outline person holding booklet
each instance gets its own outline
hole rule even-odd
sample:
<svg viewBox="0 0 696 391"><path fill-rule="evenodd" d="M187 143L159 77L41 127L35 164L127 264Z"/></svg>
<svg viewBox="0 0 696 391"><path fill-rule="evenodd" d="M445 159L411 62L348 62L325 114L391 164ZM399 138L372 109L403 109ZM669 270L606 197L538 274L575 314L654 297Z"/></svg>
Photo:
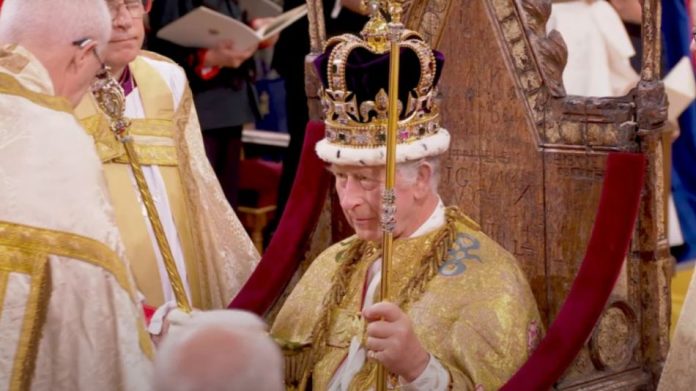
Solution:
<svg viewBox="0 0 696 391"><path fill-rule="evenodd" d="M148 48L156 52L171 58L184 68L189 79L200 121L207 155L219 180L227 199L232 206L236 208L239 176L239 162L241 150L242 124L255 121L259 114L256 95L253 84L255 66L252 57L258 49L276 44L277 36L262 42L259 46L247 49L237 47L234 41L223 41L213 48L186 48L158 38L157 34L162 28L184 16L201 5L241 21L242 11L237 0L184 0L180 1L155 1L150 14L151 31L148 37ZM249 22L254 29L258 29L271 22L270 18L261 18Z"/></svg>

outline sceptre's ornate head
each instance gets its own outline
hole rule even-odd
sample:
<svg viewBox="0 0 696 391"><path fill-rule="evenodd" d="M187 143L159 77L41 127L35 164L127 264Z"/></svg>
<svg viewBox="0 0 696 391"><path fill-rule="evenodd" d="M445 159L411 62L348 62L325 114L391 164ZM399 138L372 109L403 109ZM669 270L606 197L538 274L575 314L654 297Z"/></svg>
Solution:
<svg viewBox="0 0 696 391"><path fill-rule="evenodd" d="M436 86L441 74L444 58L442 54L432 50L416 32L394 27L388 20L399 20L400 10L389 2L370 1L371 18L361 33L362 37L347 34L332 38L326 44L324 53L317 58L315 64L322 80L320 95L325 115L326 135L317 145L317 153L323 161L338 164L372 166L385 164L388 114L388 92L390 65L390 34L397 34L400 51L399 90L399 119L397 129L397 162L411 161L444 153L449 148L450 136L446 129L440 128ZM384 12L379 3L384 3L390 7L390 13Z"/></svg>
<svg viewBox="0 0 696 391"><path fill-rule="evenodd" d="M98 75L92 86L92 92L99 107L109 119L110 123L110 127L116 138L121 141L128 137L127 131L131 121L125 117L125 106L126 102L124 90L111 74L107 66Z"/></svg>

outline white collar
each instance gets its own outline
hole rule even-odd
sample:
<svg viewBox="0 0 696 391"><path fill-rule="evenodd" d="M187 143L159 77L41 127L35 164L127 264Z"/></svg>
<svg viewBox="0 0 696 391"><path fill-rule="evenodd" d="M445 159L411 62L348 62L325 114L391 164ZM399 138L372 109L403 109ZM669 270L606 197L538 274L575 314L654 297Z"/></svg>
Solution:
<svg viewBox="0 0 696 391"><path fill-rule="evenodd" d="M413 238L424 235L438 229L444 225L446 221L445 212L445 207L440 197L438 195L438 203L434 210L428 219L414 232L408 238Z"/></svg>

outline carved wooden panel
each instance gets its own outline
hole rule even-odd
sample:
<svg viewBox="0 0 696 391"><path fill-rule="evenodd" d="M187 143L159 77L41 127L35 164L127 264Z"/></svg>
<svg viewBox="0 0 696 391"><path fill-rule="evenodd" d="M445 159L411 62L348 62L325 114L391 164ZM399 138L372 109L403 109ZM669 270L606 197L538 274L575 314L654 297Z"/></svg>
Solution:
<svg viewBox="0 0 696 391"><path fill-rule="evenodd" d="M443 123L453 135L451 147L443 168L441 192L446 204L459 204L463 211L481 224L484 231L516 255L524 267L543 313L547 317L547 282L545 276L544 220L536 217L544 215L543 161L525 103L521 98L515 81L511 75L505 58L495 42L497 33L487 16L486 4L481 1L457 2L453 8L439 49L446 55L445 69L440 89L443 96ZM469 21L464 29L461 21L473 19L477 15L482 21Z"/></svg>

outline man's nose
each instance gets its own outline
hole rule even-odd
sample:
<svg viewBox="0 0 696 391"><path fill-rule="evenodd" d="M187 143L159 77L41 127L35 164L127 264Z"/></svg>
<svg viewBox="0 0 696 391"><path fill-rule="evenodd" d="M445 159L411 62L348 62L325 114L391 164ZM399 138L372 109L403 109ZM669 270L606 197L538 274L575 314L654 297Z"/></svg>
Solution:
<svg viewBox="0 0 696 391"><path fill-rule="evenodd" d="M116 15L114 16L112 15L113 19L112 24L114 28L129 29L133 26L133 19L129 11L123 3L116 9Z"/></svg>
<svg viewBox="0 0 696 391"><path fill-rule="evenodd" d="M359 181L351 177L347 178L344 187L338 191L339 198L342 209L346 210L350 210L358 206L362 202L362 198L364 191L360 185Z"/></svg>

